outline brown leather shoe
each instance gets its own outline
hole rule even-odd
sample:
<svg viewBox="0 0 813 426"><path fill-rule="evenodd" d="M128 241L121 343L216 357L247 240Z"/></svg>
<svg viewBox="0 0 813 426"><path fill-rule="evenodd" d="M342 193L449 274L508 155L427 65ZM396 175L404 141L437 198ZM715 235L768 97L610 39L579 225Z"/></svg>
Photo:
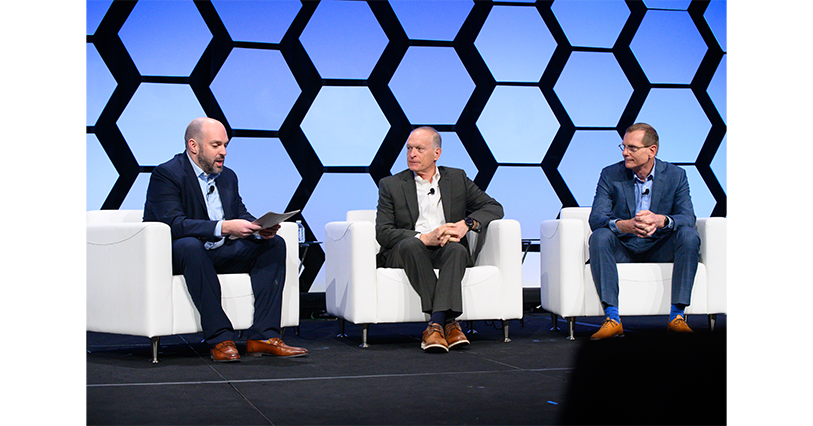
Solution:
<svg viewBox="0 0 813 426"><path fill-rule="evenodd" d="M606 318L600 329L595 333L591 336L591 340L599 340L614 337L624 337L623 330L621 323L615 321L609 318Z"/></svg>
<svg viewBox="0 0 813 426"><path fill-rule="evenodd" d="M219 343L210 350L211 354L212 360L218 362L232 362L240 360L240 356L234 342L230 340Z"/></svg>
<svg viewBox="0 0 813 426"><path fill-rule="evenodd" d="M682 333L693 333L693 331L684 320L683 316L678 315L675 319L669 322L667 326L667 332Z"/></svg>
<svg viewBox="0 0 813 426"><path fill-rule="evenodd" d="M424 331L422 337L421 349L427 352L448 352L448 344L446 340L443 328L438 323L430 323Z"/></svg>
<svg viewBox="0 0 813 426"><path fill-rule="evenodd" d="M296 357L303 356L308 354L308 350L304 348L293 347L286 345L279 337L266 340L247 340L247 355L254 356L271 355L281 357Z"/></svg>
<svg viewBox="0 0 813 426"><path fill-rule="evenodd" d="M465 334L462 330L460 325L458 321L454 321L446 324L444 328L445 338L448 345L450 349L458 345L469 345L470 343Z"/></svg>

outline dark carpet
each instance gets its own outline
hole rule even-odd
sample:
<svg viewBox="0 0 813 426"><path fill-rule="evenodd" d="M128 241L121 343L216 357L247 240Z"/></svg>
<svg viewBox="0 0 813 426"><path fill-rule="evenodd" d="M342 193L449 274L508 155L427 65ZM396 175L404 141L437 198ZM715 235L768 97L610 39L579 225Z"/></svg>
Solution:
<svg viewBox="0 0 813 426"><path fill-rule="evenodd" d="M489 322L474 322L476 333L468 335L472 346L442 354L430 354L420 351L420 336L425 324L412 323L370 326L369 348L361 349L361 327L347 324L348 338L338 338L339 324L335 319L302 319L298 335L288 328L283 339L290 345L307 347L311 354L301 358L245 357L238 363L213 363L200 334L163 337L158 364L152 364L148 338L87 332L87 424L239 425L520 425L543 424L726 424L726 352L725 315L718 316L717 329L710 333L705 315L692 315L687 320L696 332L691 335L666 335L666 317L622 317L626 337L592 343L588 337L599 328L601 317L582 318L577 322L576 341L567 341L565 330L550 332L552 324L549 313L526 312L523 321L511 321L509 343L502 342L502 330ZM244 354L246 341L238 341L238 349ZM560 319L559 326L566 329L566 323Z"/></svg>

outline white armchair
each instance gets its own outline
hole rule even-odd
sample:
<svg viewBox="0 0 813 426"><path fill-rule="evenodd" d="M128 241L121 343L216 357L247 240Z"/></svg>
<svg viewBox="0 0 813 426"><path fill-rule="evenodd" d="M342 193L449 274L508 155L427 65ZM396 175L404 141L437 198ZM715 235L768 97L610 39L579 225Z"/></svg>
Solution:
<svg viewBox="0 0 813 426"><path fill-rule="evenodd" d="M159 222L142 222L142 210L100 210L87 212L87 331L150 337L152 347L153 363L157 363L160 336L202 332L199 314L188 292L183 275L172 275L170 226ZM248 329L253 323L254 299L249 274L218 274L221 285L223 308L236 330ZM286 241L286 277L283 294L281 327L299 326L299 298L297 225L285 221L278 233Z"/></svg>
<svg viewBox="0 0 813 426"><path fill-rule="evenodd" d="M368 347L367 336L369 324L429 321L429 316L421 311L420 297L410 284L403 269L391 268L376 268L376 255L380 248L375 237L375 210L357 210L347 212L347 221L327 223L325 227L325 244L326 308L329 313L339 318L343 335L345 320L362 326L362 347ZM472 252L479 250L474 267L467 269L463 279L463 313L460 319L465 321L482 320L503 320L504 341L508 342L509 320L522 318L521 238L519 223L515 220L495 220L483 232L481 242L476 241L477 233L469 232L468 237Z"/></svg>
<svg viewBox="0 0 813 426"><path fill-rule="evenodd" d="M540 228L541 282L541 307L551 313L555 329L557 314L568 320L569 340L574 340L575 316L602 316L603 310L592 277L590 266L587 262L589 257L589 239L591 232L588 221L591 208L562 208L560 219L543 221ZM686 308L686 314L708 314L710 330L714 329L717 313L726 313L726 219L718 217L697 219L696 226L701 238L700 259L691 298L691 305ZM619 283L619 310L622 315L668 315L670 310L672 263L626 263L618 265Z"/></svg>

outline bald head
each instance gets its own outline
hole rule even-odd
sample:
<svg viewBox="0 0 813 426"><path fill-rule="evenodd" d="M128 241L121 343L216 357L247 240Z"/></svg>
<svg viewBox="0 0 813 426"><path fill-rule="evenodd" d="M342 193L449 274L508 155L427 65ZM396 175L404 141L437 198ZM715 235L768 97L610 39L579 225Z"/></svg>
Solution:
<svg viewBox="0 0 813 426"><path fill-rule="evenodd" d="M186 149L189 155L196 164L209 174L222 172L227 147L229 142L227 133L224 126L218 120L202 117L194 120L188 125L185 134Z"/></svg>

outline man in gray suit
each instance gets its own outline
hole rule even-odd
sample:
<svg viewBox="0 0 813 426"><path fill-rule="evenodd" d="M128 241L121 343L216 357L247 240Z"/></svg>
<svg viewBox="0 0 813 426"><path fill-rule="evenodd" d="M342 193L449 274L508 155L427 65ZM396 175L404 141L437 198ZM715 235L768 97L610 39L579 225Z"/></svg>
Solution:
<svg viewBox="0 0 813 426"><path fill-rule="evenodd" d="M658 134L653 127L645 123L635 123L626 130L621 149L624 160L603 169L597 187L589 220L592 232L589 242L591 273L604 309L606 318L601 328L591 338L595 340L624 335L618 309L618 283L617 262L673 262L671 301L672 305L667 330L671 332L692 332L684 319L684 308L689 305L699 258L700 237L694 226L696 221L685 171L681 168L655 158L659 148Z"/></svg>
<svg viewBox="0 0 813 426"><path fill-rule="evenodd" d="M448 352L449 348L470 344L456 319L462 312L462 279L466 267L473 265L465 235L469 231L481 232L492 220L503 218L503 208L499 203L477 187L461 169L435 166L441 152L441 137L432 127L420 127L412 131L407 141L407 153L408 169L380 181L376 223L376 237L381 247L377 260L379 267L403 268L412 286L421 297L422 310L431 316L428 326L424 332L421 347L425 351ZM438 276L433 272L439 268Z"/></svg>

